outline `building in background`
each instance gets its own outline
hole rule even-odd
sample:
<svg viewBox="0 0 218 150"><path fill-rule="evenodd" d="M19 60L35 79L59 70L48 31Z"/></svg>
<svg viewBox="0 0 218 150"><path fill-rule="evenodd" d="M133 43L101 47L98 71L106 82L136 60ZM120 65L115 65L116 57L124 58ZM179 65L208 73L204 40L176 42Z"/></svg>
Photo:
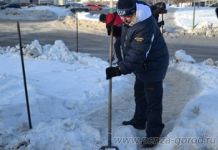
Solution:
<svg viewBox="0 0 218 150"><path fill-rule="evenodd" d="M31 1L29 0L3 0L4 2L9 3L29 3Z"/></svg>
<svg viewBox="0 0 218 150"><path fill-rule="evenodd" d="M92 3L105 4L109 6L110 2L110 0L5 0L0 0L8 3L30 3L30 1L33 3L38 4L49 4L60 5L64 5L71 2L89 3ZM140 1L144 1L150 4L154 4L158 2L165 2L167 4L175 4L179 6L185 7L188 6L192 6L194 2L196 6L212 6L210 5L218 3L218 0L185 0L187 1L181 0L142 0ZM113 6L116 6L116 4L118 0L113 0Z"/></svg>
<svg viewBox="0 0 218 150"><path fill-rule="evenodd" d="M67 0L53 0L53 4L55 5L62 6L60 5L65 5L67 2Z"/></svg>

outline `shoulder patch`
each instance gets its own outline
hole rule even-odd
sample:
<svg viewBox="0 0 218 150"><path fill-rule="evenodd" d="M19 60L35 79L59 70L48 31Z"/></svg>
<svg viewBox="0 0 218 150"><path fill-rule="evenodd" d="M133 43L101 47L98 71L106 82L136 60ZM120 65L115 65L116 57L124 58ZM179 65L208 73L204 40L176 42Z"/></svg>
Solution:
<svg viewBox="0 0 218 150"><path fill-rule="evenodd" d="M133 39L137 42L143 42L144 40L144 38L142 37L136 37Z"/></svg>

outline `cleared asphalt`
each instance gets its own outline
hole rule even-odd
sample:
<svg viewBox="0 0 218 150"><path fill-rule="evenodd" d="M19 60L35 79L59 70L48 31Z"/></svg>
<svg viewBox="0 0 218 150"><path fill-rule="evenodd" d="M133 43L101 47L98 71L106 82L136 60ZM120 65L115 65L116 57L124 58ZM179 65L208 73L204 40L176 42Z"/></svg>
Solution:
<svg viewBox="0 0 218 150"><path fill-rule="evenodd" d="M166 36L165 39L167 43L169 50L171 56L173 56L176 50L182 49L186 50L188 54L192 55L197 61L201 61L209 58L213 58L214 60L218 60L218 37L211 38L199 36L189 37L184 36L171 38ZM76 51L76 34L74 31L66 30L58 30L60 31L43 32L26 34L22 35L23 43L28 44L35 39L39 40L41 44L53 44L55 40L63 40L70 50ZM80 52L85 52L90 53L94 56L100 57L106 60L108 56L109 38L110 37L106 36L99 35L84 33L79 33L79 43L78 47ZM0 37L0 46L13 46L18 44L17 32L5 32L1 28Z"/></svg>

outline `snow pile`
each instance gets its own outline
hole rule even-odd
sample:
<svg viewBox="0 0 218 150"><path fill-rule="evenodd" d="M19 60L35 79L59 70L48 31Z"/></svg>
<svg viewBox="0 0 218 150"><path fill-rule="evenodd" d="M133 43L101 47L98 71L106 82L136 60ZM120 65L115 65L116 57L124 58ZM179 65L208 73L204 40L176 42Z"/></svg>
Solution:
<svg viewBox="0 0 218 150"><path fill-rule="evenodd" d="M11 134L14 131L10 131L10 135L8 133L0 131L3 135L4 139L3 138L2 146L6 146L8 143L5 142L9 139L13 141L10 142L10 146L5 147L11 149L26 149L24 150L43 149L62 150L69 149L84 150L89 149L94 150L98 149L103 146L107 145L107 143L102 144L102 138L100 134L100 131L90 126L85 123L80 124L70 119L64 119L60 121L54 120L48 123L41 123L33 129L28 132L25 136L18 136L14 134ZM120 138L133 137L135 129L126 127L121 127L115 130L115 134L116 133L115 137ZM137 150L137 145L133 144L124 144L120 143L114 139L112 143L121 149Z"/></svg>
<svg viewBox="0 0 218 150"><path fill-rule="evenodd" d="M171 150L175 149L179 150L188 149L202 150L206 149L215 150L218 148L218 132L217 128L218 124L218 110L217 112L218 104L217 100L218 98L218 69L216 66L206 65L204 63L196 64L192 64L185 62L180 62L176 64L172 64L172 66L183 72L193 75L201 81L202 92L188 103L185 107L183 111L180 115L174 128L160 143L157 149L164 150Z"/></svg>
<svg viewBox="0 0 218 150"><path fill-rule="evenodd" d="M34 21L41 20L52 20L60 18L64 16L66 16L70 14L70 10L65 9L63 8L52 6L37 6L35 7L27 8L23 8L19 9L11 8L4 9L0 11L0 19L19 20L30 20Z"/></svg>
<svg viewBox="0 0 218 150"><path fill-rule="evenodd" d="M29 7L22 7L21 9L9 8L4 9L0 11L0 19L11 20L26 20L37 21L44 20L42 21L49 20L55 20L53 19L63 20L66 18L70 20L75 19L74 17L73 19L70 9L65 8L61 7L51 6L34 6L34 7L27 8ZM100 14L92 14L88 12L78 12L78 18L79 20L94 21L98 21L99 15ZM67 18L68 17L70 18Z"/></svg>
<svg viewBox="0 0 218 150"><path fill-rule="evenodd" d="M97 149L104 145L107 145L106 117L99 116L98 110L106 110L107 106L108 90L108 82L105 78L105 69L109 64L98 58L91 57L87 54L83 54L70 52L62 41L57 41L52 45L42 45L37 41L33 41L31 44L24 46L26 72L33 128L32 130L28 130L25 101L19 52L17 47L0 47L0 85L0 116L1 120L0 125L0 147L5 150L12 149L24 149L28 150L39 149L50 149L55 150L74 149L78 150ZM202 92L198 95L187 104L177 121L173 129L160 143L156 149L165 150L176 150L191 149L202 150L206 149L215 150L218 148L218 109L218 105L217 101L218 97L218 67L212 64L210 60L198 64L190 61L192 57L187 55L184 50L176 53L178 59L177 63L172 63L171 66L181 71L192 75L201 81ZM120 119L119 122L114 122L113 135L113 141L114 145L118 145L120 149L133 150L138 149L137 136L136 130L131 127L118 126ZM126 91L132 90L132 80L131 76L121 76L113 79L113 96L126 97ZM93 124L96 124L101 128L93 127ZM115 98L113 102L117 102ZM140 132L144 135L144 131ZM99 120L94 120L99 117Z"/></svg>
<svg viewBox="0 0 218 150"><path fill-rule="evenodd" d="M59 120L54 120L48 123L41 123L32 130L31 130L24 136L18 136L14 134L12 134L8 135L4 133L3 135L4 139L2 139L5 147L5 149L26 149L24 150L42 149L62 150L69 149L75 149L82 150L89 147L91 149L96 149L96 143L98 143L101 139L100 140L101 137L99 131L84 123L85 124L78 124L77 121L74 121L70 119L65 119L58 121ZM6 141L8 137L11 141L9 146L6 146L6 142ZM9 132L14 133L14 130ZM48 143L52 143L53 144L48 144Z"/></svg>
<svg viewBox="0 0 218 150"><path fill-rule="evenodd" d="M215 66L213 65L218 66L218 61L215 61L211 58L206 59L205 61L201 62L206 65Z"/></svg>
<svg viewBox="0 0 218 150"><path fill-rule="evenodd" d="M218 21L215 12L215 8L209 7L211 8L203 8L199 7L201 8L196 8L195 17L195 25L199 25L199 27L206 27L212 25L210 24L214 24L214 26L218 26ZM174 14L175 20L177 24L178 25L186 29L191 29L192 27L193 12L193 8L180 8L182 9L177 9L177 10ZM200 26L199 24L200 22Z"/></svg>
<svg viewBox="0 0 218 150"><path fill-rule="evenodd" d="M41 55L43 51L43 49L38 40L33 41L30 45L26 45L25 49L24 47L24 54L29 55L27 56L37 57ZM10 53L10 50L9 51Z"/></svg>
<svg viewBox="0 0 218 150"><path fill-rule="evenodd" d="M70 28L70 27L73 28L74 28L75 24L75 18L72 16L66 16L62 21L62 23L66 25L66 26Z"/></svg>
<svg viewBox="0 0 218 150"><path fill-rule="evenodd" d="M0 11L0 19L4 19L17 20L52 20L57 18L56 14L47 10L37 11L32 10L28 11L30 10L15 9L9 8L11 9L5 9Z"/></svg>
<svg viewBox="0 0 218 150"><path fill-rule="evenodd" d="M175 52L175 58L177 62L180 61L193 63L197 62L193 59L193 56L192 58L189 54L188 56L184 50L179 50Z"/></svg>
<svg viewBox="0 0 218 150"><path fill-rule="evenodd" d="M215 13L215 8L210 7L210 8L201 7L199 8L196 7L195 18L195 27L194 31L192 31L193 21L193 8L178 8L176 12L174 14L176 24L181 27L189 31L190 32L200 33L204 33L207 36L214 36L215 33L213 32L218 32L218 20Z"/></svg>
<svg viewBox="0 0 218 150"><path fill-rule="evenodd" d="M54 13L58 16L61 17L62 16L66 16L72 12L68 9L62 8L63 7L49 6L34 6L36 7L24 8L24 10L27 10L32 11L30 10L38 11L42 11L46 10Z"/></svg>
<svg viewBox="0 0 218 150"><path fill-rule="evenodd" d="M68 63L76 63L80 58L81 60L79 61L84 61L86 57L84 56L89 56L89 54L81 54L81 52L79 56L76 52L71 52L66 46L63 41L59 40L54 41L54 45L47 44L43 46L40 44L38 40L35 40L30 43L32 44L28 44L23 47L23 52L26 57L30 57L40 59L51 60L55 60ZM4 52L20 54L20 49L18 45L15 47L11 47L1 48L0 46L0 52ZM88 62L84 62L82 63L86 63Z"/></svg>
<svg viewBox="0 0 218 150"><path fill-rule="evenodd" d="M33 128L32 130L28 130L26 110L20 59L18 46L14 47L0 47L0 65L0 115L1 119L0 126L0 145L2 149L24 149L28 150L37 149L51 149L55 150L72 149L84 150L88 148L93 149L97 149L105 143L102 139L106 139L106 135L100 133L100 129L93 128L84 118L90 118L92 113L100 108L105 107L108 97L108 82L105 78L105 69L109 64L99 58L91 57L87 54L70 52L62 41L57 41L52 45L46 45L42 46L38 41L33 41L31 44L24 46L25 56L25 63L29 96ZM129 81L127 76L123 77L118 77L112 81L116 84L113 86L114 96L121 95L126 90L132 89L129 85ZM106 124L104 121L99 124ZM106 117L101 119L106 121ZM104 128L105 132L106 133L106 128Z"/></svg>

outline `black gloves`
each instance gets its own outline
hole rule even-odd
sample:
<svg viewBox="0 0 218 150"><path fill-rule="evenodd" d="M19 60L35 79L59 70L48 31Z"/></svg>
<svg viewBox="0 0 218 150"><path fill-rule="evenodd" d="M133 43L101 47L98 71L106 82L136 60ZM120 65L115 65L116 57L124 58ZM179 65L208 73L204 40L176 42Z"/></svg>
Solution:
<svg viewBox="0 0 218 150"><path fill-rule="evenodd" d="M163 26L165 24L164 21L159 21L161 22L158 22L159 27Z"/></svg>
<svg viewBox="0 0 218 150"><path fill-rule="evenodd" d="M107 80L113 78L111 77L120 76L121 75L121 71L120 71L118 66L116 67L110 67L106 68L106 78Z"/></svg>

